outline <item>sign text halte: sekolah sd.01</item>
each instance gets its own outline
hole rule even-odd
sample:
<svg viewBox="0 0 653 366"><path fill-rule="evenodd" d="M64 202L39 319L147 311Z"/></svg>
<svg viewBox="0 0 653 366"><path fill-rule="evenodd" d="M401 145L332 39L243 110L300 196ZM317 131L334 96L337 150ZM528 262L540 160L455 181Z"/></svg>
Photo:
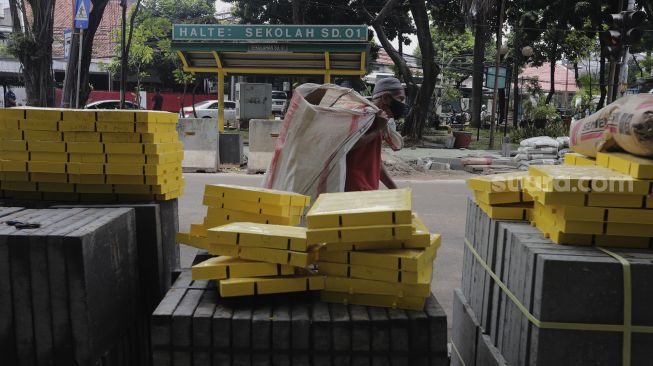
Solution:
<svg viewBox="0 0 653 366"><path fill-rule="evenodd" d="M173 40L210 41L300 41L367 41L368 35L367 25L351 26L344 25L326 26L268 25L210 25L176 24L173 28Z"/></svg>

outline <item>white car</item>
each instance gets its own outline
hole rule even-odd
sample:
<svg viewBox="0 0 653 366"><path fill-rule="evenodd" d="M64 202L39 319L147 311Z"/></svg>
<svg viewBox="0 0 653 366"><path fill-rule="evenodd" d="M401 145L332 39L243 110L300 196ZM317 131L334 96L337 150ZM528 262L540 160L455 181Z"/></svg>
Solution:
<svg viewBox="0 0 653 366"><path fill-rule="evenodd" d="M208 118L217 119L218 113L218 100L207 100L195 104L195 115L193 115L193 106L184 107L180 112L180 117L191 118ZM224 111L225 123L228 124L235 123L236 119L236 103L232 101L224 101Z"/></svg>
<svg viewBox="0 0 653 366"><path fill-rule="evenodd" d="M286 92L282 91L272 91L272 104L271 108L273 114L283 116L286 110L288 101L288 96Z"/></svg>
<svg viewBox="0 0 653 366"><path fill-rule="evenodd" d="M85 109L120 109L120 100L102 100L98 101L92 102L84 106ZM126 100L124 109L135 110L142 110L143 108L131 101Z"/></svg>

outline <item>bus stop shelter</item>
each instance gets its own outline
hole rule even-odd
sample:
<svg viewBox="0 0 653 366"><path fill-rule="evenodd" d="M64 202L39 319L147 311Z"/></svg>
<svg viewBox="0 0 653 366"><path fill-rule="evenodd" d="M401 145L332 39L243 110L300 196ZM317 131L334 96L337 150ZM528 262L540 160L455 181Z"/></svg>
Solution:
<svg viewBox="0 0 653 366"><path fill-rule="evenodd" d="M218 130L224 132L224 76L239 75L291 75L295 76L322 75L325 83L330 83L333 76L364 76L367 72L367 67L370 44L368 40L368 27L364 25L218 25L174 24L172 32L172 46L179 56L185 72L200 73L216 73L218 82Z"/></svg>

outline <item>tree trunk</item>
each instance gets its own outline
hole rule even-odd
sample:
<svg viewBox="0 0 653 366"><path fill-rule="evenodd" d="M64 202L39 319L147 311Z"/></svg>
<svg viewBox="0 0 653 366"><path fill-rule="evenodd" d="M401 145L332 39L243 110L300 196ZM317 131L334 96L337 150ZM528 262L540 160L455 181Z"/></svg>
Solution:
<svg viewBox="0 0 653 366"><path fill-rule="evenodd" d="M498 92L498 108L499 118L495 128L499 129L500 125L504 122L504 118L506 117L506 96L505 89L499 89Z"/></svg>
<svg viewBox="0 0 653 366"><path fill-rule="evenodd" d="M17 17L12 29L23 34L19 36L27 40L25 48L16 51L15 55L21 63L27 98L27 104L31 106L49 107L54 105L54 80L52 70L52 54L54 11L55 0L34 0L30 5L32 16L27 16L24 5L22 9L24 22L24 29L21 28ZM18 0L10 0L10 13L18 15ZM34 21L31 25L27 22L28 18Z"/></svg>
<svg viewBox="0 0 653 366"><path fill-rule="evenodd" d="M20 19L18 10L18 6L15 0L13 0L9 2L10 8L10 12L12 19L12 31L15 33L21 33L22 31ZM29 25L25 24L26 28Z"/></svg>
<svg viewBox="0 0 653 366"><path fill-rule="evenodd" d="M514 81L513 98L513 125L516 129L519 125L519 110L521 102L521 97L519 85L519 68L514 66L513 83Z"/></svg>
<svg viewBox="0 0 653 366"><path fill-rule="evenodd" d="M107 4L110 0L94 0L91 12L89 14L89 24L88 29L84 29L82 50L80 86L80 107L85 105L91 90L89 83L89 70L92 57L93 42ZM64 108L69 108L76 92L76 84L79 55L79 35L75 32L71 38L71 45L69 57L66 70L66 77L63 89L62 98Z"/></svg>
<svg viewBox="0 0 653 366"><path fill-rule="evenodd" d="M606 74L605 76L606 62L606 55L604 50L605 46L604 42L601 37L599 37L600 41L600 54L599 58L600 60L599 75L600 97L599 101L596 108L598 110L604 107L607 95Z"/></svg>
<svg viewBox="0 0 653 366"><path fill-rule="evenodd" d="M483 90L484 69L485 51L485 47L488 39L488 35L483 28L480 20L477 20L475 26L475 39L473 61L472 90L472 102L471 125L473 127L477 127L481 126L481 113Z"/></svg>
<svg viewBox="0 0 653 366"><path fill-rule="evenodd" d="M579 77L580 79L579 70L579 66L577 61L574 61L573 64L574 71L575 83L577 87L581 87Z"/></svg>
<svg viewBox="0 0 653 366"><path fill-rule="evenodd" d="M646 66L646 70L648 75L651 76L653 76L653 66L652 51L650 50L649 49L646 53L648 62Z"/></svg>
<svg viewBox="0 0 653 366"><path fill-rule="evenodd" d="M417 93L417 87L413 80L412 75L404 59L393 46L384 31L383 24L386 15L394 9L399 1L395 0L388 0L384 5L383 9L380 11L376 17L372 17L362 3L361 5L361 9L367 16L382 46L392 60L397 69L400 79L405 82L408 89L406 104L411 105Z"/></svg>
<svg viewBox="0 0 653 366"><path fill-rule="evenodd" d="M423 75L423 79L422 84L414 98L411 110L407 117L402 131L404 136L407 136L412 139L421 139L424 126L428 117L429 107L440 70L435 61L435 53L429 26L429 18L424 0L412 0L409 2L411 14L416 25L418 42L421 52Z"/></svg>
<svg viewBox="0 0 653 366"><path fill-rule="evenodd" d="M555 93L555 72L556 62L554 57L550 57L552 58L549 58L550 66L550 89L545 101L546 105L550 103Z"/></svg>
<svg viewBox="0 0 653 366"><path fill-rule="evenodd" d="M303 22L301 14L301 0L292 0L292 8L293 24L303 24Z"/></svg>

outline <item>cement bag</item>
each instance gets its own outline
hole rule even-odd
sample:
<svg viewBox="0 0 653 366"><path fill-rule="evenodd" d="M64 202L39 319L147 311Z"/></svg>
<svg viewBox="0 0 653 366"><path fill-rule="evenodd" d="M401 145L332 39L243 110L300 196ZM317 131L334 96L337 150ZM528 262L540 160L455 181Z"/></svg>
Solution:
<svg viewBox="0 0 653 366"><path fill-rule="evenodd" d="M537 154L529 154L529 160L548 159L555 159L558 157L557 153L553 154L539 154L535 153Z"/></svg>
<svg viewBox="0 0 653 366"><path fill-rule="evenodd" d="M523 140L520 142L520 146L523 147L541 148L550 147L557 149L561 148L560 147L560 143L554 139L550 137L546 136L539 136Z"/></svg>
<svg viewBox="0 0 653 366"><path fill-rule="evenodd" d="M560 148L568 148L569 146L569 137L567 136L563 136L562 137L558 137L557 136L556 141L558 141L560 145Z"/></svg>
<svg viewBox="0 0 653 366"><path fill-rule="evenodd" d="M309 195L314 199L320 194L326 192L339 192L344 190L346 174L346 154L371 126L379 109L353 90L332 85L303 84L296 89L291 100L275 146L275 150L264 180L264 187Z"/></svg>
<svg viewBox="0 0 653 366"><path fill-rule="evenodd" d="M561 149L558 153L558 157L562 158L565 155L572 152L571 149L567 148L563 148L565 149Z"/></svg>
<svg viewBox="0 0 653 366"><path fill-rule="evenodd" d="M537 148L531 147L525 147L521 146L517 149L519 153L538 154L536 153L543 154L557 154L558 150L557 148L553 147L541 147Z"/></svg>
<svg viewBox="0 0 653 366"><path fill-rule="evenodd" d="M587 156L596 157L598 152L622 149L629 153L642 156L653 157L653 94L636 94L621 98L592 115L574 122L571 126L570 139L570 146L574 151Z"/></svg>

